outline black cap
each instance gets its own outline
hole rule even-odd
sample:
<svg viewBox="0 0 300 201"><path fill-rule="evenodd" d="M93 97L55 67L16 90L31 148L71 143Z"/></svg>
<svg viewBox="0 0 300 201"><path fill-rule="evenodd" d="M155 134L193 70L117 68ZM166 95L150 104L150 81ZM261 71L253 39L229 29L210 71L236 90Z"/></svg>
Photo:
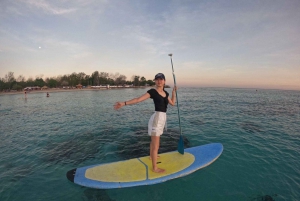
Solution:
<svg viewBox="0 0 300 201"><path fill-rule="evenodd" d="M159 78L164 79L165 81L165 77L163 73L159 73L155 75L155 80Z"/></svg>

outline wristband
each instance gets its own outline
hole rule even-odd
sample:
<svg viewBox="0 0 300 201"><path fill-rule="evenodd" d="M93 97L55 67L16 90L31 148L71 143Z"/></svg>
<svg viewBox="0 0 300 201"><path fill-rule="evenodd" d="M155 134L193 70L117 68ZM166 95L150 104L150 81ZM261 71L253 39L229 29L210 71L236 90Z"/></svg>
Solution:
<svg viewBox="0 0 300 201"><path fill-rule="evenodd" d="M125 105L127 105L126 102L125 100Z"/></svg>

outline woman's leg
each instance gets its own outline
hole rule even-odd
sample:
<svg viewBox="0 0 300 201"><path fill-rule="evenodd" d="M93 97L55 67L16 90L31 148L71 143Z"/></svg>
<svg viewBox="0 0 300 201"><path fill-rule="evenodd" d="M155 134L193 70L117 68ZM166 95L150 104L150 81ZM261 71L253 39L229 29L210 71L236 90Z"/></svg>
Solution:
<svg viewBox="0 0 300 201"><path fill-rule="evenodd" d="M152 139L151 137L150 146L150 160L152 160Z"/></svg>
<svg viewBox="0 0 300 201"><path fill-rule="evenodd" d="M166 170L157 167L157 162L158 152L160 140L160 136L151 136L150 151L150 156L152 160L152 162L153 172L160 173L165 171Z"/></svg>
<svg viewBox="0 0 300 201"><path fill-rule="evenodd" d="M150 147L150 155L149 159L152 160L152 156L151 158L152 154L152 140L151 138ZM159 154L158 156L157 154L157 158L160 158Z"/></svg>

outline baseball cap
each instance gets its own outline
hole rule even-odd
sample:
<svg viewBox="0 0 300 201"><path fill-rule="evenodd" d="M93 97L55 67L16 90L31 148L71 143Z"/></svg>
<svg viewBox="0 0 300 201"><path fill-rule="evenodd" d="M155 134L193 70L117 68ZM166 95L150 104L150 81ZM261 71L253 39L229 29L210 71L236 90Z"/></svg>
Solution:
<svg viewBox="0 0 300 201"><path fill-rule="evenodd" d="M155 75L155 80L159 78L164 79L165 81L165 77L163 73L159 73Z"/></svg>

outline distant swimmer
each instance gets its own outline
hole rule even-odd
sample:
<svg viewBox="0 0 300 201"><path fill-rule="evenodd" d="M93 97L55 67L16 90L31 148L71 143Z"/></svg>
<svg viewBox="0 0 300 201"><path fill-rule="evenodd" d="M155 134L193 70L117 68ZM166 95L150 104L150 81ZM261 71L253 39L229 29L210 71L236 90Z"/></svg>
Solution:
<svg viewBox="0 0 300 201"><path fill-rule="evenodd" d="M46 97L49 97L50 96L48 92L47 93Z"/></svg>
<svg viewBox="0 0 300 201"><path fill-rule="evenodd" d="M24 94L24 98L27 99L27 92L25 90Z"/></svg>

